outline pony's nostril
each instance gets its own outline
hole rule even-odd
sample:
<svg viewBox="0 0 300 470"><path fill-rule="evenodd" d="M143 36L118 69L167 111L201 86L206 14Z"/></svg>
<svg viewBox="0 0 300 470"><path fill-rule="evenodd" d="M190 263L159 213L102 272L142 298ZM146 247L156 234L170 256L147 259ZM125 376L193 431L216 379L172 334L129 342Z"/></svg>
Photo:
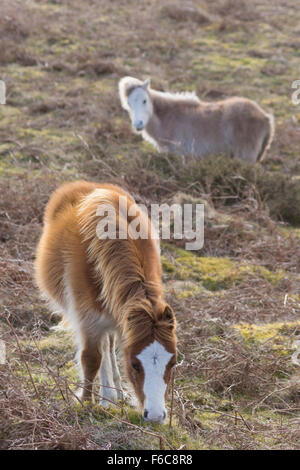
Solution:
<svg viewBox="0 0 300 470"><path fill-rule="evenodd" d="M163 415L163 420L167 419L166 418L166 412L164 410Z"/></svg>
<svg viewBox="0 0 300 470"><path fill-rule="evenodd" d="M144 415L143 415L145 419L147 418L148 414L148 410L145 410L144 413Z"/></svg>

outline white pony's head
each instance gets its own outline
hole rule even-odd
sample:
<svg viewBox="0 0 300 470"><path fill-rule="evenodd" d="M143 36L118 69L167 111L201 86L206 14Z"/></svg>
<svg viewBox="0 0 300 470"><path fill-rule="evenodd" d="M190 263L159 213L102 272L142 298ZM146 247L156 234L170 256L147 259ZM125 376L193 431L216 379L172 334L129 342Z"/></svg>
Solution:
<svg viewBox="0 0 300 470"><path fill-rule="evenodd" d="M133 128L137 131L142 131L147 126L148 122L152 115L153 111L152 102L149 93L150 79L148 79L143 82L132 77L123 77L119 83L119 91L122 107L127 110L130 116Z"/></svg>

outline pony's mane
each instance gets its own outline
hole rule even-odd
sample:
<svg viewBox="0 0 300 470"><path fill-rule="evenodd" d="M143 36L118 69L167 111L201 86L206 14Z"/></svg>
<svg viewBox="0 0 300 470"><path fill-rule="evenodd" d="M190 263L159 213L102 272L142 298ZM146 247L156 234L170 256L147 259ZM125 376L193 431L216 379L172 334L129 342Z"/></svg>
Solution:
<svg viewBox="0 0 300 470"><path fill-rule="evenodd" d="M133 77L127 76L122 78L119 82L119 94L121 102L122 107L126 110L128 111L129 109L128 102L128 98L131 93L134 89L143 85L142 81Z"/></svg>
<svg viewBox="0 0 300 470"><path fill-rule="evenodd" d="M199 105L201 102L194 92L174 92L176 93L158 91L150 88L148 88L149 95L158 107L163 106L167 104L177 104L194 107ZM128 98L132 91L137 88L143 85L142 81L133 77L127 76L122 78L119 83L119 93L122 106L125 110L129 110L128 102Z"/></svg>
<svg viewBox="0 0 300 470"><path fill-rule="evenodd" d="M159 313L155 312L152 305L147 302L142 301L138 302L134 298L125 306L128 310L127 317L127 323L122 324L124 334L123 345L126 347L130 347L140 343L147 343L156 340L162 344L171 344L175 339L176 320L174 316L174 321L172 324L162 316L161 312Z"/></svg>
<svg viewBox="0 0 300 470"><path fill-rule="evenodd" d="M141 263L135 243L130 238L124 239L108 239L102 240L97 237L97 225L100 220L97 210L100 204L109 204L115 206L115 202L111 195L111 191L104 189L97 189L83 198L78 208L78 220L81 234L88 245L87 255L88 261L93 267L95 281L101 286L101 293L99 298L114 316L118 326L124 333L126 346L134 344L140 341L144 341L157 330L158 318L154 307L162 292L161 284L156 281L147 280ZM122 213L117 216L117 234L121 226L127 225L127 220L122 220ZM162 338L167 336L163 329L155 335Z"/></svg>
<svg viewBox="0 0 300 470"><path fill-rule="evenodd" d="M195 92L177 92L173 93L169 92L163 92L150 89L149 93L152 99L154 100L154 104L165 104L168 102L171 104L181 104L186 106L190 106L192 107L197 106L201 103Z"/></svg>

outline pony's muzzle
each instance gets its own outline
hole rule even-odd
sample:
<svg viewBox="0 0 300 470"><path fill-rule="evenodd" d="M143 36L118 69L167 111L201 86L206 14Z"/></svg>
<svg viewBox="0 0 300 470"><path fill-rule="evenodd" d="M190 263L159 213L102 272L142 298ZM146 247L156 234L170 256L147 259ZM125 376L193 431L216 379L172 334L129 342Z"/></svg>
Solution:
<svg viewBox="0 0 300 470"><path fill-rule="evenodd" d="M167 414L166 410L164 410L160 413L154 413L145 409L143 415L145 421L157 422L161 424L164 422L167 416Z"/></svg>
<svg viewBox="0 0 300 470"><path fill-rule="evenodd" d="M140 131L144 129L144 123L141 119L140 121L134 122L134 125L133 123L134 128L138 131Z"/></svg>

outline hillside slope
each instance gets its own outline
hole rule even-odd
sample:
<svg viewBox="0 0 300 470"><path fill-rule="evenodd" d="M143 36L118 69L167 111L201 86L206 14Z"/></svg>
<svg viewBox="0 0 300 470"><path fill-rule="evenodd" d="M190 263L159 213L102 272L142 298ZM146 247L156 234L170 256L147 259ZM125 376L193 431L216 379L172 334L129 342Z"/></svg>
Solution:
<svg viewBox="0 0 300 470"><path fill-rule="evenodd" d="M0 449L137 449L150 448L223 449L300 449L300 398L299 367L295 361L295 342L300 338L300 242L300 107L292 103L292 81L299 79L300 41L300 6L292 0L260 0L242 1L224 0L180 2L145 0L87 0L2 0L0 23L0 78L7 84L7 104L0 107L0 334L6 345L7 363L0 365ZM74 348L69 332L53 329L59 321L58 315L52 315L33 284L32 271L35 247L40 234L44 207L52 192L61 182L79 179L119 183L147 206L153 202L205 202L205 247L199 252L184 251L184 242L168 240L161 245L166 295L178 318L179 356L173 395L172 427L144 424L138 413L127 402L105 411L98 406L82 406L73 398L78 379L74 363ZM274 113L276 121L275 139L261 167L253 168L224 156L212 156L200 162L190 161L183 167L181 158L159 153L132 132L127 113L121 109L117 89L118 80L125 74L145 78L151 75L153 88L174 91L195 91L201 99L212 100L238 95L254 99L266 110Z"/></svg>

